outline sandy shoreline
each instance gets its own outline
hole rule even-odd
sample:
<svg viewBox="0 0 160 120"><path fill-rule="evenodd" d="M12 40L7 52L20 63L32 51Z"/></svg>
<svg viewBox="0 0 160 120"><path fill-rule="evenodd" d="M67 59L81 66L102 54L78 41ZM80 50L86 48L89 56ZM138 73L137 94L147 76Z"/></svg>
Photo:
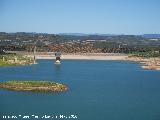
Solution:
<svg viewBox="0 0 160 120"><path fill-rule="evenodd" d="M64 60L118 60L127 61L131 61L135 62L140 63L142 68L147 69L160 70L160 58L150 58L134 57L130 57L129 55L125 54L109 53L92 53L86 54L88 53L84 54L86 53L82 53L78 54L62 54L61 59ZM36 59L53 59L54 61L55 57L54 54L50 53L44 54L41 53L36 55ZM29 54L26 56L33 57L33 54Z"/></svg>
<svg viewBox="0 0 160 120"><path fill-rule="evenodd" d="M129 57L125 55L111 56L98 56L94 55L90 56L84 55L63 55L62 54L61 59L68 60L125 60ZM36 59L55 59L55 56L51 55L38 55L37 54Z"/></svg>

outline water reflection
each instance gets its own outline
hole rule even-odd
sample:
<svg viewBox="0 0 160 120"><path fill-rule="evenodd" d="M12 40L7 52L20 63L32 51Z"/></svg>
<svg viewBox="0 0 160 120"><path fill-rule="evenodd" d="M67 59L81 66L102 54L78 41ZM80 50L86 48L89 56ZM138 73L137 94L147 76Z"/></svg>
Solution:
<svg viewBox="0 0 160 120"><path fill-rule="evenodd" d="M61 79L61 67L63 67L59 64L54 64L54 69L55 67L54 73L55 71L55 76L56 80L60 81Z"/></svg>

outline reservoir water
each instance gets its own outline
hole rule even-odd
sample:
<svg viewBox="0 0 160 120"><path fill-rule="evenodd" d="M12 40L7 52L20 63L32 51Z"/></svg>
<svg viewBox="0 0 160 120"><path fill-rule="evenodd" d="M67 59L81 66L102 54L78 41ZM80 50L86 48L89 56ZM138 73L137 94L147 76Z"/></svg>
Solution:
<svg viewBox="0 0 160 120"><path fill-rule="evenodd" d="M28 116L31 118L27 120L36 120L35 116L38 116L39 119L43 119L45 120L49 119L54 120L63 119L55 117L58 116L63 115L68 118L62 118L72 120L74 114L74 118L78 120L160 120L160 71L142 69L139 64L130 62L116 61L104 61L70 60L64 60L61 65L55 65L52 60L39 60L38 63L39 64L28 66L0 67L0 81L17 80L45 80L54 81L66 84L69 88L68 92L60 93L42 93L20 92L10 91L4 90L0 90L0 120L4 120L7 118L3 118L5 115L11 117L12 115L18 117L13 120L23 120L22 116ZM51 116L53 118L47 118L47 116Z"/></svg>

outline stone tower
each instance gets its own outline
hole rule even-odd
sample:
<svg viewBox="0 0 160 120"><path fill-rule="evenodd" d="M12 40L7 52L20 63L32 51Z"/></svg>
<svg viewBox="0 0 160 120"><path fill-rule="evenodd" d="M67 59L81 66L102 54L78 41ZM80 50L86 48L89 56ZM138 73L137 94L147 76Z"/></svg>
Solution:
<svg viewBox="0 0 160 120"><path fill-rule="evenodd" d="M60 60L61 54L60 50L58 50L55 52L55 56L56 58L55 63L60 63L61 59Z"/></svg>

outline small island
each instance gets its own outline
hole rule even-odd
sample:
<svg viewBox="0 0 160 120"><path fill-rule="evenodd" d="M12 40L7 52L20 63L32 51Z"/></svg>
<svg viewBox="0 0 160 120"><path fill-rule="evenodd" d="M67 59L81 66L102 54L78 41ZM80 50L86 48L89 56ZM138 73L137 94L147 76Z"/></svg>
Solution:
<svg viewBox="0 0 160 120"><path fill-rule="evenodd" d="M47 81L18 81L12 80L14 81L0 82L0 89L5 89L15 91L30 92L63 92L67 91L68 87L65 85L59 83Z"/></svg>

